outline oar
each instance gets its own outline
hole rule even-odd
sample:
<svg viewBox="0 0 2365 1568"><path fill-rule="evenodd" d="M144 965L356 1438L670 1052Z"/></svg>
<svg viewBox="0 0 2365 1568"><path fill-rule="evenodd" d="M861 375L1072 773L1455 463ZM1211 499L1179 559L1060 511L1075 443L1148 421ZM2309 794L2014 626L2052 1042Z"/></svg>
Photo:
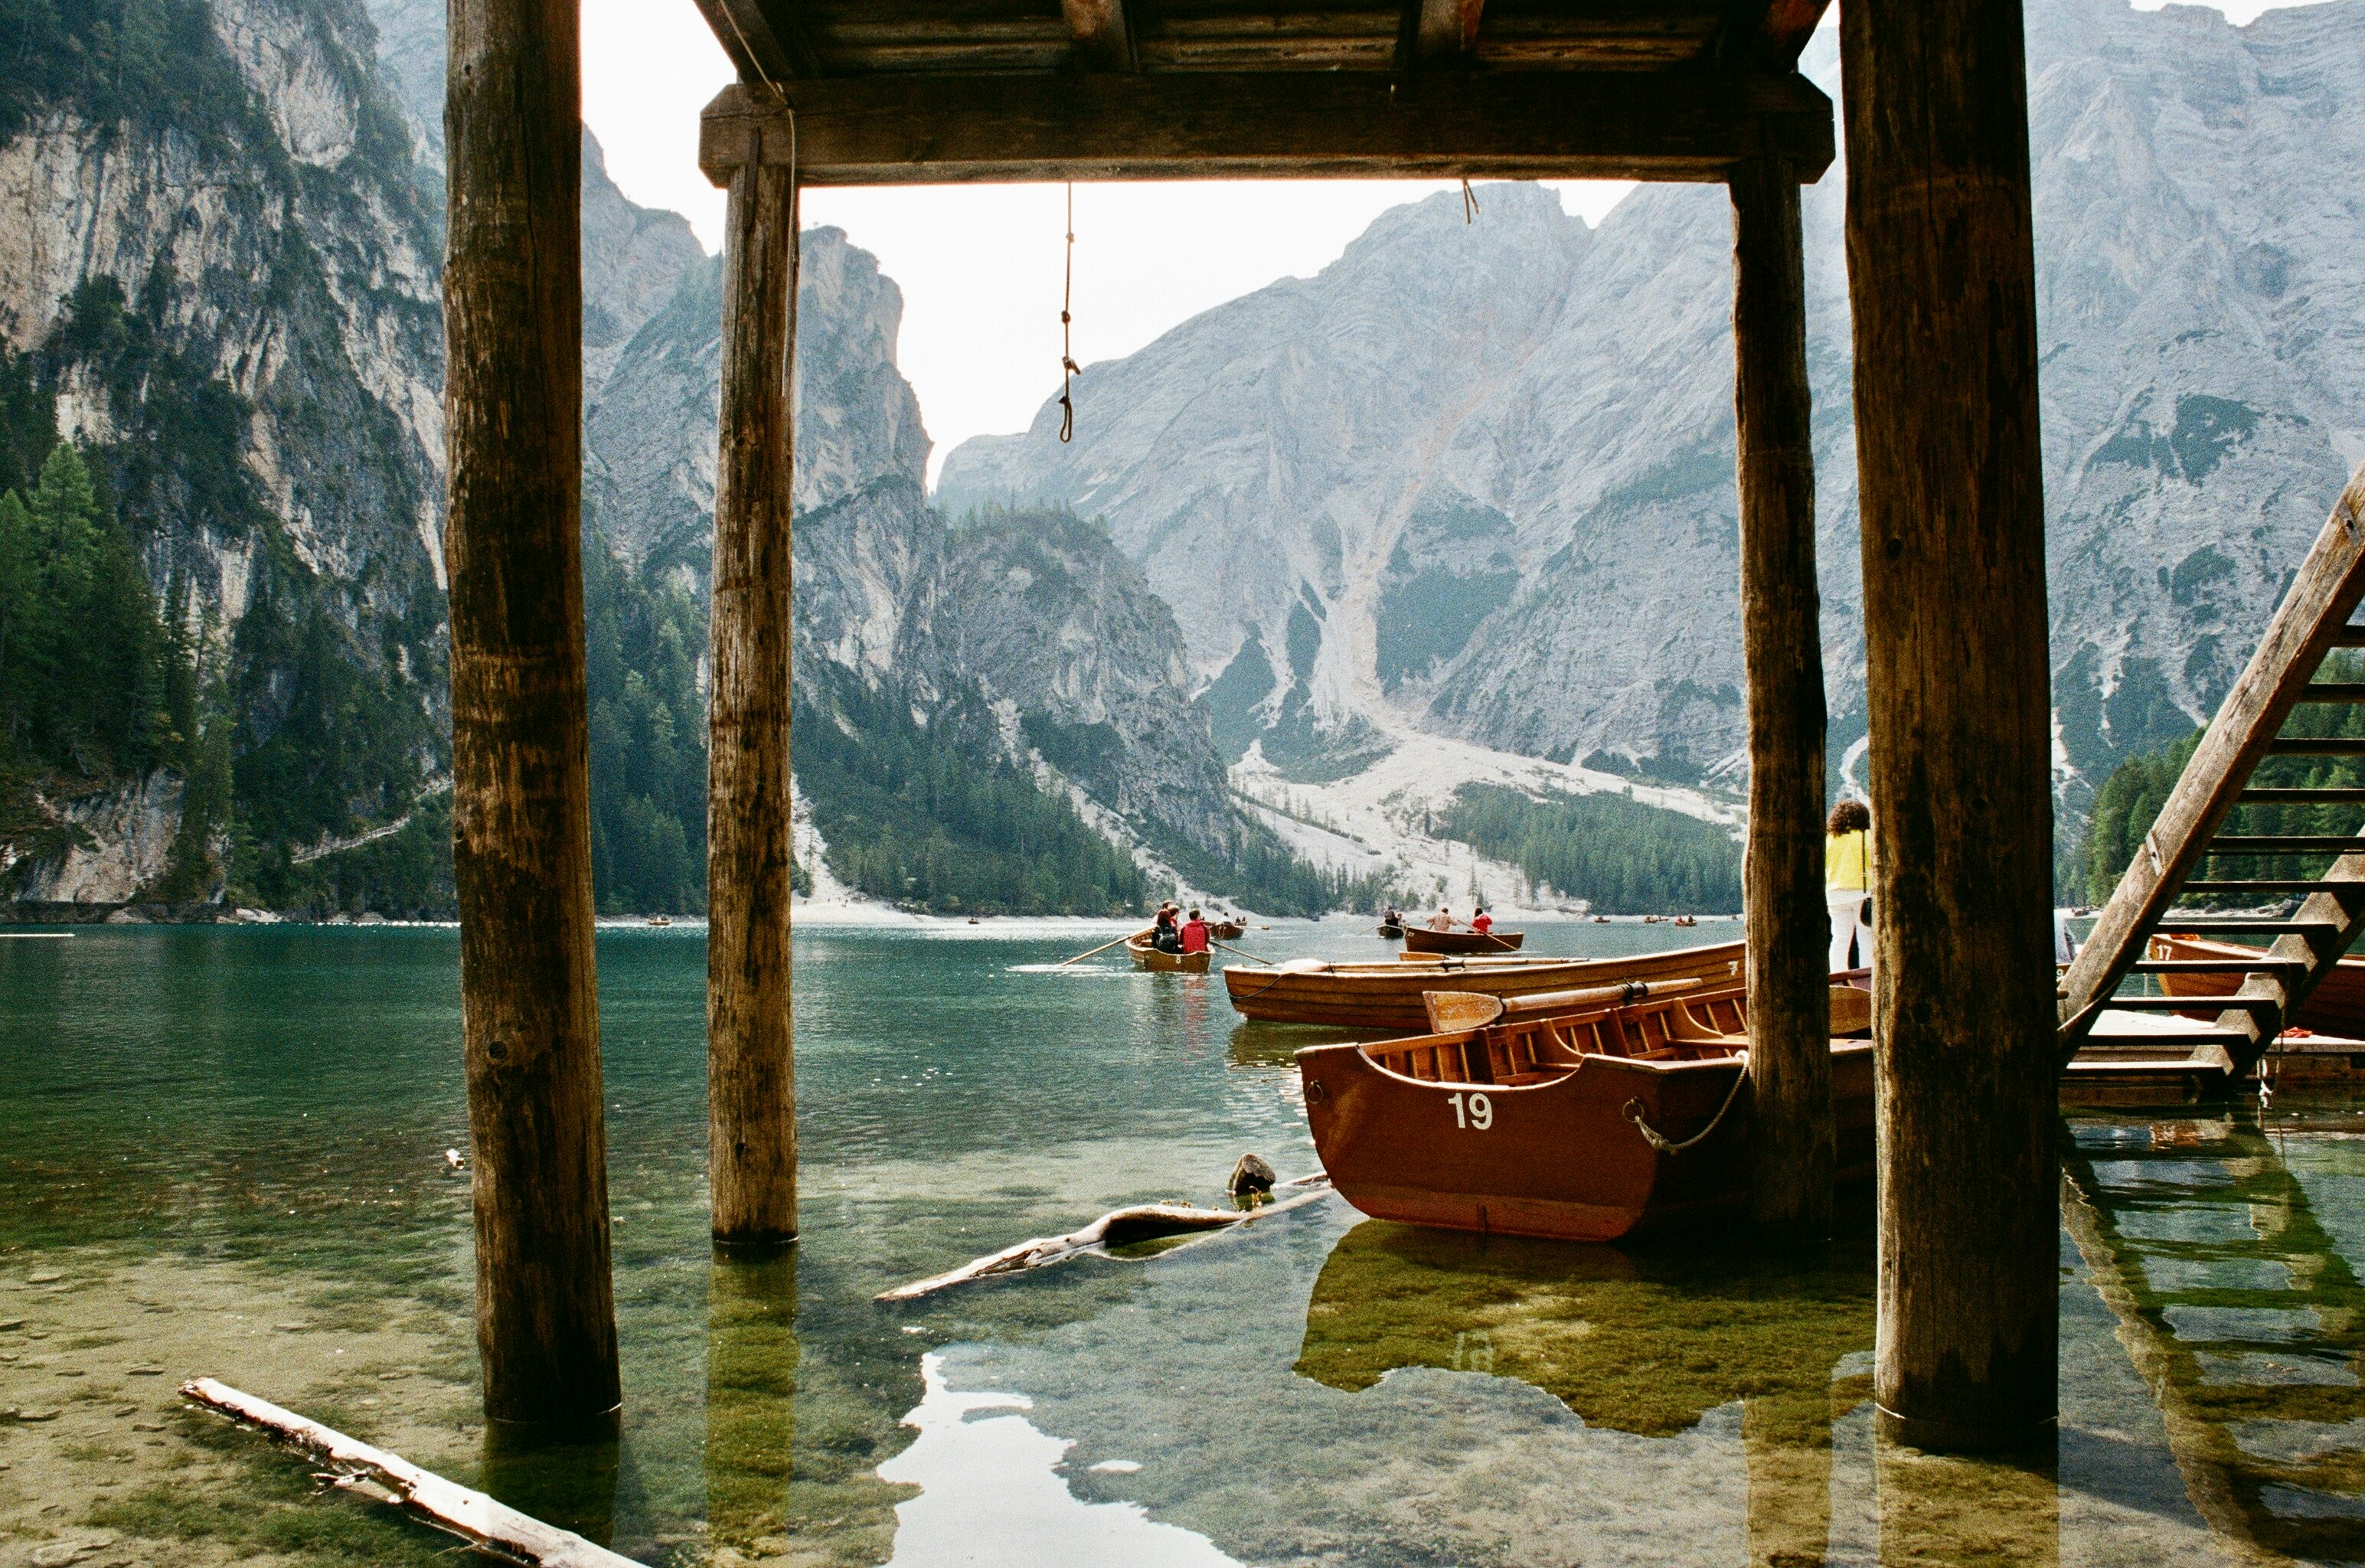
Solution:
<svg viewBox="0 0 2365 1568"><path fill-rule="evenodd" d="M1065 967L1097 955L1137 936L1149 935L1149 928L1142 931L1127 933L1110 942L1065 960L1053 968Z"/></svg>
<svg viewBox="0 0 2365 1568"><path fill-rule="evenodd" d="M1210 938L1211 945L1250 959L1257 964L1270 967L1272 961L1246 952L1223 942Z"/></svg>

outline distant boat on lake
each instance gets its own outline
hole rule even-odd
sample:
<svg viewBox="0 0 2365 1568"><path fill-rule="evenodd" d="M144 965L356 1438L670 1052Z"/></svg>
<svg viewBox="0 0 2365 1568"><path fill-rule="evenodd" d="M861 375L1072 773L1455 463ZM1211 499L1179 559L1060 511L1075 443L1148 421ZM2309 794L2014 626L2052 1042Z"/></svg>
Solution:
<svg viewBox="0 0 2365 1568"><path fill-rule="evenodd" d="M1208 972L1212 954L1204 951L1195 953L1169 953L1158 949L1149 935L1139 934L1127 939L1126 946L1137 968L1150 972L1175 972L1203 974Z"/></svg>

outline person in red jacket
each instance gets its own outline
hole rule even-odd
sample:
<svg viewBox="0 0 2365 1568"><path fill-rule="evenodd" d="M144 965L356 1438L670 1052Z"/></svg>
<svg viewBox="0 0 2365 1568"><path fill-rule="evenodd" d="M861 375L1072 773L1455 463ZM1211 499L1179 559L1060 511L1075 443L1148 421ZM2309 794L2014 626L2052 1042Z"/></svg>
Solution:
<svg viewBox="0 0 2365 1568"><path fill-rule="evenodd" d="M1181 951L1185 954L1203 953L1209 951L1210 932L1198 909L1193 908L1181 928Z"/></svg>
<svg viewBox="0 0 2365 1568"><path fill-rule="evenodd" d="M1476 910L1470 923L1471 929L1477 934L1484 935L1490 933L1494 923L1491 916L1481 906Z"/></svg>

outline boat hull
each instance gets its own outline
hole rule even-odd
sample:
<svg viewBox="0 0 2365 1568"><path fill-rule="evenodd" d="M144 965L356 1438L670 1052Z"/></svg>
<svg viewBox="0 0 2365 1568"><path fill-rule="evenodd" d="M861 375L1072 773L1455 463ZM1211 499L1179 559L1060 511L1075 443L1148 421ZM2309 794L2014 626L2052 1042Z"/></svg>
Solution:
<svg viewBox="0 0 2365 1568"><path fill-rule="evenodd" d="M1524 945L1524 932L1483 933L1463 931L1438 931L1418 926L1403 927L1403 937L1407 952L1453 955L1480 955L1517 951Z"/></svg>
<svg viewBox="0 0 2365 1568"><path fill-rule="evenodd" d="M1416 1035L1429 1028L1424 992L1443 990L1475 991L1506 999L1636 980L1659 981L1689 978L1727 984L1740 975L1744 945L1733 942L1626 958L1556 961L1514 960L1499 963L1444 958L1299 968L1230 965L1221 971L1233 1006L1246 1017L1262 1022L1310 1024Z"/></svg>
<svg viewBox="0 0 2365 1568"><path fill-rule="evenodd" d="M2349 1038L2365 1038L2365 958L2343 958L2326 974L2289 1022L2311 1032ZM2153 937L2151 957L2161 958L2240 958L2253 949L2169 933ZM2203 998L2231 995L2244 979L2239 975L2172 973L2159 976L2163 990L2169 996ZM2197 1007L2190 1016L2213 1019L2214 1011Z"/></svg>
<svg viewBox="0 0 2365 1568"><path fill-rule="evenodd" d="M1205 974L1208 972L1212 955L1206 952L1182 954L1166 953L1145 942L1127 941L1127 950L1137 968L1149 972Z"/></svg>
<svg viewBox="0 0 2365 1568"><path fill-rule="evenodd" d="M1592 1242L1712 1222L1744 1212L1748 1197L1748 1120L1740 1108L1717 1121L1744 1068L1738 1058L1659 1062L1590 1055L1563 1078L1529 1086L1426 1081L1391 1073L1352 1045L1311 1047L1298 1054L1310 1125L1326 1171L1347 1202L1373 1217L1461 1230ZM1868 1181L1873 1170L1873 1057L1869 1041L1833 1042L1833 1090L1838 1182ZM1675 1156L1653 1148L1628 1114L1628 1105L1669 1140L1681 1143L1716 1124L1702 1142ZM1485 1100L1483 1128L1474 1109L1474 1097Z"/></svg>

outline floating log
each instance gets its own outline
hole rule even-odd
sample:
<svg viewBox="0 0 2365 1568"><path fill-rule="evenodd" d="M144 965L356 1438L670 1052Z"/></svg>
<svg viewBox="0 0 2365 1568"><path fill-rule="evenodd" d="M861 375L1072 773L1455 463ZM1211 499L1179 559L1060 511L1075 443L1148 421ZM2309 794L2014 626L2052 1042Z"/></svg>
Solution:
<svg viewBox="0 0 2365 1568"><path fill-rule="evenodd" d="M484 1494L466 1488L391 1454L208 1377L183 1383L179 1393L194 1402L268 1433L339 1472L334 1484L390 1504L479 1548L538 1568L635 1568L631 1560L568 1531L531 1518Z"/></svg>
<svg viewBox="0 0 2365 1568"><path fill-rule="evenodd" d="M1157 1204L1132 1205L1109 1212L1082 1229L1059 1237L1032 1238L949 1271L881 1292L874 1299L884 1303L914 1300L958 1284L1041 1268L1089 1251L1199 1231L1222 1230L1302 1205L1329 1194L1328 1175L1317 1173L1283 1184L1293 1195L1248 1210L1201 1209L1188 1204Z"/></svg>

